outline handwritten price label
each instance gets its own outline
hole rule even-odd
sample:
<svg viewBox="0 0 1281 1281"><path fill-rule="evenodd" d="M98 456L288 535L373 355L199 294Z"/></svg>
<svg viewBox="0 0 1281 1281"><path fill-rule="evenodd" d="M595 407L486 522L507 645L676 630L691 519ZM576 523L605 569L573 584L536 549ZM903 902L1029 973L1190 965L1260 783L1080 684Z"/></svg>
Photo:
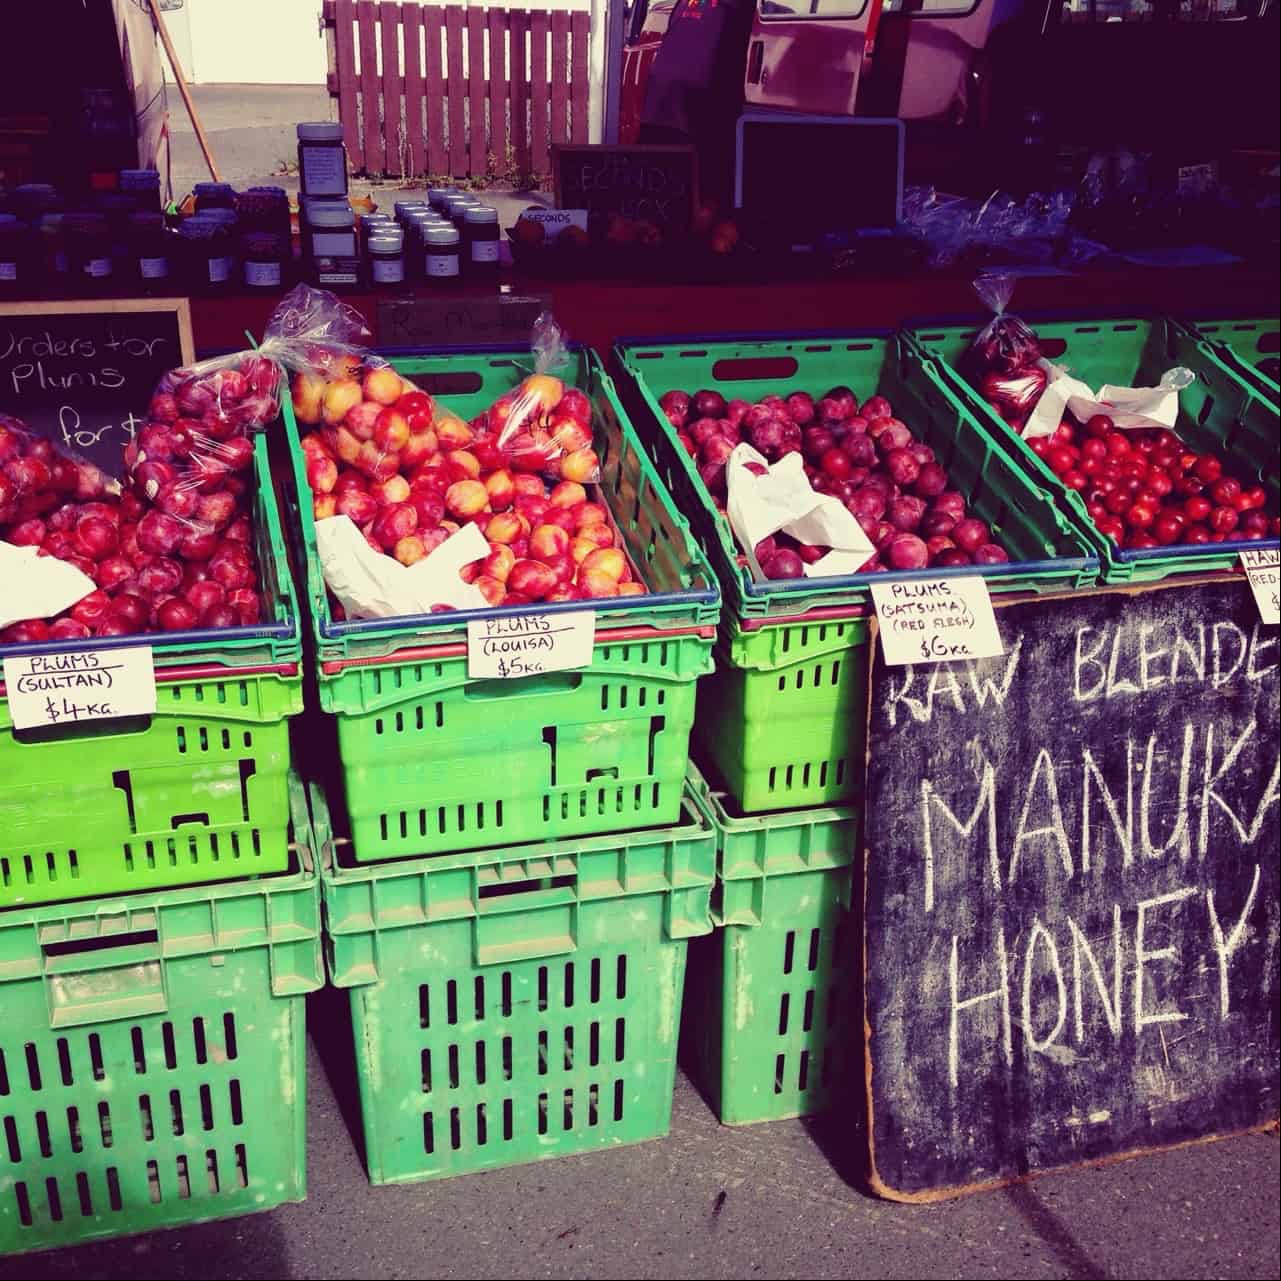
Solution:
<svg viewBox="0 0 1281 1281"><path fill-rule="evenodd" d="M152 650L148 645L108 650L72 652L6 658L2 667L13 726L18 730L155 713L157 704Z"/></svg>
<svg viewBox="0 0 1281 1281"><path fill-rule="evenodd" d="M1281 622L1281 554L1276 551L1256 551L1248 550L1241 553L1241 559L1254 594L1262 623L1275 625Z"/></svg>
<svg viewBox="0 0 1281 1281"><path fill-rule="evenodd" d="M554 614L541 614L474 620L468 622L468 676L474 678L514 678L585 667L592 662L596 616L594 611L574 611Z"/></svg>
<svg viewBox="0 0 1281 1281"><path fill-rule="evenodd" d="M885 662L890 666L999 656L1004 650L988 591L981 576L956 577L885 583L873 582L871 586L879 623Z"/></svg>

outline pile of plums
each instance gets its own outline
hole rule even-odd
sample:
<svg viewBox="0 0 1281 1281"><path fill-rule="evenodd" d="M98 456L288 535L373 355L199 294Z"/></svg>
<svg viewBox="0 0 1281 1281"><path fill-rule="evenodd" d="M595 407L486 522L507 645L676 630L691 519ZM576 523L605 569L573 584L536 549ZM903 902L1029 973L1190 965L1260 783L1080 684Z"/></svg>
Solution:
<svg viewBox="0 0 1281 1281"><path fill-rule="evenodd" d="M170 380L153 398L138 434L125 450L128 484L116 493L98 469L60 457L50 442L15 427L0 426L0 538L74 564L96 584L96 588L54 619L31 619L13 623L0 636L6 642L32 642L253 625L261 616L258 569L253 544L252 431L271 416L278 373L272 362L249 356L239 366Z"/></svg>
<svg viewBox="0 0 1281 1281"><path fill-rule="evenodd" d="M474 583L491 606L643 594L604 505L590 497L585 486L597 477L600 463L592 447L592 411L588 395L548 375L533 375L468 423L386 365L371 365L326 383L301 376L293 379L293 407L299 422L317 428L301 439L316 520L345 515L358 526L370 547L408 566L419 562L465 524L476 524L489 543L488 555L462 568L462 580Z"/></svg>
<svg viewBox="0 0 1281 1281"><path fill-rule="evenodd" d="M753 404L741 399L728 401L715 390L667 391L658 403L688 454L696 461L699 477L722 512L726 497L725 465L736 445L745 441L772 463L793 451L803 454L805 473L816 491L837 498L853 514L877 550L860 572L992 564L1009 561L1008 553L993 540L989 526L969 513L964 495L948 488L947 474L931 447L914 438L885 397L875 393L860 405L852 389L839 385L817 399L806 392L766 395ZM754 553L768 579L795 579L830 550L779 534L758 544Z"/></svg>
<svg viewBox="0 0 1281 1281"><path fill-rule="evenodd" d="M1168 428L1118 431L1109 415L1093 415L1083 426L1066 418L1051 436L1035 438L1027 442L1068 488L1080 493L1097 528L1124 549L1137 549L1278 537L1281 521L1266 512L1267 494L1260 484L1247 485L1227 473L1218 455L1188 450Z"/></svg>

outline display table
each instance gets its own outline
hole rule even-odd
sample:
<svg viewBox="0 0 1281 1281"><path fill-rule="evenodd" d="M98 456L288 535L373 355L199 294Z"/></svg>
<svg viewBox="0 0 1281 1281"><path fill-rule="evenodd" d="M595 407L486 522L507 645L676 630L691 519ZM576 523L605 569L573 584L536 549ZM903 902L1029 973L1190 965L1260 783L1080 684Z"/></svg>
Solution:
<svg viewBox="0 0 1281 1281"><path fill-rule="evenodd" d="M909 318L974 315L980 308L968 273L928 273L908 278L848 279L794 283L673 285L601 280L563 282L515 277L505 279L503 298L544 299L573 339L605 352L623 335L740 333L897 327ZM1029 276L1019 281L1014 303L1020 312L1106 310L1112 314L1131 311L1172 315L1254 314L1274 310L1281 282L1276 272L1237 265L1169 270L1136 268L1091 270L1072 275ZM260 335L277 297L192 298L196 347L207 350L243 346L245 331ZM390 345L379 318L394 302L420 302L437 310L448 300L461 312L476 300L488 300L489 315L494 313L495 288L463 287L453 293L423 288L402 293L351 292L345 298L365 316L374 333L374 347ZM453 342L486 342L483 325L472 329L460 320ZM516 335L508 328L488 340L510 343Z"/></svg>

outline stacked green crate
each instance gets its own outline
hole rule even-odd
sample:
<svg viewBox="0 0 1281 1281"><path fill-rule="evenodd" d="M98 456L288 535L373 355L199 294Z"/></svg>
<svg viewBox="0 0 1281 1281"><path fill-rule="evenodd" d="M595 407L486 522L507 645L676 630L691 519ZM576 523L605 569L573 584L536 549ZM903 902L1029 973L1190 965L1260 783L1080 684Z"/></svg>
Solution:
<svg viewBox="0 0 1281 1281"><path fill-rule="evenodd" d="M322 792L313 787L312 806L318 837L330 853L323 886L329 971L336 986L349 988L368 1170L374 1184L444 1177L660 1137L669 1130L687 939L709 932L708 902L714 873L715 843L710 822L688 798L676 825L636 832L379 863L364 862L344 823L335 835Z"/></svg>
<svg viewBox="0 0 1281 1281"><path fill-rule="evenodd" d="M863 696L872 583L979 573L993 593L1069 591L1094 582L1098 563L1079 529L1042 494L916 349L891 335L853 335L802 338L627 340L615 353L626 375L624 394L661 472L710 556L726 600L717 653L717 671L701 684L694 737L744 810L759 811L855 801L861 793L864 746ZM710 388L748 400L796 389L818 392L837 384L851 385L862 399L875 392L885 395L916 436L933 448L948 477L1012 557L1009 564L767 582L754 581L724 515L717 510L657 402L667 390Z"/></svg>
<svg viewBox="0 0 1281 1281"><path fill-rule="evenodd" d="M1229 469L1247 484L1262 484L1274 510L1281 495L1277 445L1281 425L1277 405L1239 375L1206 341L1169 319L1138 317L1071 320L1042 320L1026 317L1040 340L1077 378L1095 388L1105 385L1155 386L1168 369L1181 365L1195 373L1195 381L1181 392L1174 431L1190 449L1222 455ZM1278 548L1278 540L1240 541L1122 550L1094 526L1081 495L1068 489L1046 464L987 405L962 375L965 355L980 325L957 326L920 325L909 331L909 339L928 361L933 361L976 418L1015 455L1034 483L1046 491L1083 532L1099 559L1104 583L1149 582L1173 575L1234 569L1243 549Z"/></svg>
<svg viewBox="0 0 1281 1281"><path fill-rule="evenodd" d="M673 823L678 817L698 678L709 670L720 599L710 567L623 414L611 382L591 353L576 350L562 376L591 395L602 491L630 557L651 592L636 597L342 622L333 618L318 559L309 500L300 504L299 517L317 654L321 706L336 718L346 803L359 858L366 860L496 846ZM549 614L586 610L596 614L596 643L589 668L514 679L477 680L468 676L466 625L469 618L517 613ZM468 419L526 376L527 353L498 350L398 357L394 367ZM298 493L308 495L296 423L286 411ZM465 394L442 393L460 382L475 389Z"/></svg>
<svg viewBox="0 0 1281 1281"><path fill-rule="evenodd" d="M1189 327L1196 336L1209 342L1221 359L1255 387L1274 405L1281 405L1281 319L1274 317L1216 320L1195 320Z"/></svg>
<svg viewBox="0 0 1281 1281"><path fill-rule="evenodd" d="M712 912L718 931L691 944L682 1046L683 1062L725 1124L740 1124L817 1113L832 1104L857 1081L862 1041L859 977L862 947L852 875L859 835L858 811L851 807L826 807L757 816L733 812L731 800L696 780L692 789L717 832L717 879Z"/></svg>
<svg viewBox="0 0 1281 1281"><path fill-rule="evenodd" d="M0 658L28 653L150 645L158 683L155 715L28 730L14 729L7 700L0 696L0 908L275 872L288 865L288 719L302 710L298 613L268 461L265 437L259 436L255 452L257 550L263 589L263 622L252 627L51 644L0 646Z"/></svg>
<svg viewBox="0 0 1281 1281"><path fill-rule="evenodd" d="M246 1214L305 1197L305 994L322 985L319 882L303 788L292 778L287 785L293 819L292 870L278 876L0 911L0 999L5 1015L0 1036L0 1255Z"/></svg>

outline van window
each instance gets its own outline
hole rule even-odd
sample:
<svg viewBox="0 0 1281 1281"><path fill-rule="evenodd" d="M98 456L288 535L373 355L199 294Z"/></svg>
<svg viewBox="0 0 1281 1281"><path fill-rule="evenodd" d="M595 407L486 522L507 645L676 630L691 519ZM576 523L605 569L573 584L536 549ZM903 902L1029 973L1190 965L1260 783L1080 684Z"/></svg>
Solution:
<svg viewBox="0 0 1281 1281"><path fill-rule="evenodd" d="M885 0L884 9L885 13L903 13L906 9L906 16L913 17L940 18L969 16L978 6L979 0Z"/></svg>
<svg viewBox="0 0 1281 1281"><path fill-rule="evenodd" d="M780 19L813 18L833 19L854 18L861 16L869 0L760 0L759 13L762 19Z"/></svg>
<svg viewBox="0 0 1281 1281"><path fill-rule="evenodd" d="M1160 15L1157 0L1062 0L1061 21L1069 24L1096 23L1138 23L1171 20L1182 22L1205 22L1246 19L1258 14L1261 7L1257 0L1178 0L1177 5Z"/></svg>

